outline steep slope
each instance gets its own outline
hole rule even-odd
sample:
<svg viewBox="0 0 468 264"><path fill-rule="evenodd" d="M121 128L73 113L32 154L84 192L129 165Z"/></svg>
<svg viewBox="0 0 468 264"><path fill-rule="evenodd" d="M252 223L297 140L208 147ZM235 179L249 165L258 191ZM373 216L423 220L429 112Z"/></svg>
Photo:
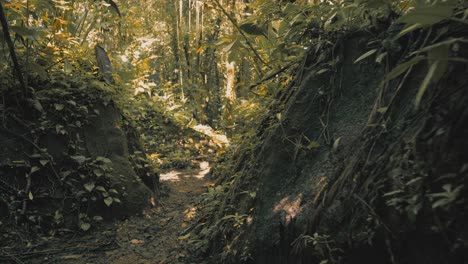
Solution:
<svg viewBox="0 0 468 264"><path fill-rule="evenodd" d="M322 261L352 263L462 263L466 249L466 231L462 223L466 222L466 159L467 105L467 72L465 40L459 38L468 32L458 25L441 23L429 31L420 30L394 41L394 37L399 31L391 29L378 38L365 32L343 33L328 37L326 48L318 48L311 52L294 85L284 90L280 97L280 105L275 107L250 142L246 142L234 156L234 162L222 165L214 170L220 186L217 196L223 203L207 203L204 222L195 229L198 239L193 241L195 250L205 257L215 252L212 262L237 263L241 262L264 263L318 263ZM379 43L383 44L376 49L377 63L368 58L355 63L360 56L370 49L365 43Z"/></svg>
<svg viewBox="0 0 468 264"><path fill-rule="evenodd" d="M30 243L39 237L59 235L74 230L89 231L106 219L114 219L142 213L150 204L150 197L159 191L158 175L134 146L139 146L138 138L127 137L121 111L112 99L112 93L105 90L103 83L83 78L67 79L63 75L44 82L31 81L30 85L36 89L33 99L27 99L23 105L14 101L14 95L5 93L5 102L2 123L0 130L0 226L3 236L1 244L21 251L25 249L25 244ZM139 160L132 160L131 157L138 156Z"/></svg>

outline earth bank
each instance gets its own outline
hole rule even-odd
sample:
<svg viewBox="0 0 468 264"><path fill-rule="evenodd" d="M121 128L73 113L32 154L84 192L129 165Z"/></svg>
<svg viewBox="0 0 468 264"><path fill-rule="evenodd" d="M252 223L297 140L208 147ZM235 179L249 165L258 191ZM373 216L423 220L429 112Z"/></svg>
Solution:
<svg viewBox="0 0 468 264"><path fill-rule="evenodd" d="M466 139L463 135L467 132L467 64L462 62L448 62L435 74L427 71L433 66L433 61L413 57L424 48L431 58L435 49L453 58L466 58L466 43L450 42L467 32L458 25L440 22L433 30L419 30L393 41L399 25L394 25L377 37L383 44L377 47L375 58L386 58L381 63L359 57L371 48L366 43L375 43L376 35L365 32L350 32L329 36L321 48L313 49L300 69L295 84L283 90L278 96L281 103L273 106L270 114L258 129L255 136L248 138L229 161L214 168L213 174L221 188L216 195L222 202L208 204L203 214L204 223L195 229L194 247L201 259L211 257L213 263L453 263L462 263L466 258L467 234L463 224L467 220L466 187ZM382 45L391 41L391 45Z"/></svg>

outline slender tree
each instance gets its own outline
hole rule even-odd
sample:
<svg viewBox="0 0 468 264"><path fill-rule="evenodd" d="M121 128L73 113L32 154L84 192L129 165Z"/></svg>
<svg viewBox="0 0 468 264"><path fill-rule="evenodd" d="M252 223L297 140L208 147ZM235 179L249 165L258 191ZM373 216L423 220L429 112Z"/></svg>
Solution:
<svg viewBox="0 0 468 264"><path fill-rule="evenodd" d="M9 31L8 23L6 17L3 7L2 3L0 1L0 21L2 26L4 38L7 44L9 49L10 55L12 59L14 67L13 67L15 75L20 83L22 90L22 96L25 97L27 96L27 86L24 80L20 65L17 58L13 42L12 43L11 37Z"/></svg>

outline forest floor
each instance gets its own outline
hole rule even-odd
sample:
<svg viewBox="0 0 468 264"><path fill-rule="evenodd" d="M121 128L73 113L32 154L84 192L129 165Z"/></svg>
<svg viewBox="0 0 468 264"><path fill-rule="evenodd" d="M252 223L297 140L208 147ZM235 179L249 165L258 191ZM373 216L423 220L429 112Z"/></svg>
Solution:
<svg viewBox="0 0 468 264"><path fill-rule="evenodd" d="M186 263L187 253L184 245L186 238L183 234L195 217L198 202L209 186L213 184L208 178L210 168L208 162L199 162L201 168L169 171L160 175L162 191L158 206L146 210L142 216L137 216L121 221L117 221L113 224L104 224L97 230L85 236L73 235L68 238L52 238L28 253L9 256L12 263L63 263L80 264L84 263L143 264Z"/></svg>

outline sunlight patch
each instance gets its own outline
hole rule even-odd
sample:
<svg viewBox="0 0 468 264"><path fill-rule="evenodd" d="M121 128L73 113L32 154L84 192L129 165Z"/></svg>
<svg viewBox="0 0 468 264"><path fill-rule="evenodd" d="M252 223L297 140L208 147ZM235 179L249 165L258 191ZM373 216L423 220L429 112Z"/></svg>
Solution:
<svg viewBox="0 0 468 264"><path fill-rule="evenodd" d="M193 129L198 132L203 134L211 138L219 147L228 146L229 144L229 140L228 140L226 135L220 134L217 133L212 127L205 125L197 124L199 125L194 126Z"/></svg>
<svg viewBox="0 0 468 264"><path fill-rule="evenodd" d="M161 173L160 177L160 181L180 181L180 179L179 175L181 175L181 172L173 171L171 171L167 173Z"/></svg>
<svg viewBox="0 0 468 264"><path fill-rule="evenodd" d="M303 208L301 208L301 202L303 197L302 193L297 196L298 197L293 198L290 196L283 198L280 202L276 204L274 209L273 212L277 214L279 213L283 219L286 225L301 212Z"/></svg>
<svg viewBox="0 0 468 264"><path fill-rule="evenodd" d="M194 219L197 213L197 207L193 207L184 211L184 221L186 221L186 222L191 220Z"/></svg>
<svg viewBox="0 0 468 264"><path fill-rule="evenodd" d="M201 161L199 167L200 165L200 171L195 175L193 176L199 179L204 178L209 172L211 168L209 162L205 161Z"/></svg>

